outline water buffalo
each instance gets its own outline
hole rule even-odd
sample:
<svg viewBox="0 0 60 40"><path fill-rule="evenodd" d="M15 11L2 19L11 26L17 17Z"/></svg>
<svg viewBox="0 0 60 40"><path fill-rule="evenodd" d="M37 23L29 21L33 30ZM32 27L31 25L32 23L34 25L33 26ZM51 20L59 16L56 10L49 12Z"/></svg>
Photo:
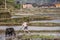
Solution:
<svg viewBox="0 0 60 40"><path fill-rule="evenodd" d="M6 28L5 35L6 37L11 36L16 36L16 34L14 28Z"/></svg>

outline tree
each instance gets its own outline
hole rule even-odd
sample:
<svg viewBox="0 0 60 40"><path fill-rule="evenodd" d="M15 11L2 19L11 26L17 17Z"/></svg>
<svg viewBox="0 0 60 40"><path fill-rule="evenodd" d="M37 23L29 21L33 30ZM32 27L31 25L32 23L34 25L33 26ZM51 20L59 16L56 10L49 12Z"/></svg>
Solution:
<svg viewBox="0 0 60 40"><path fill-rule="evenodd" d="M14 7L19 9L20 7L20 2L18 0L15 5L16 6Z"/></svg>
<svg viewBox="0 0 60 40"><path fill-rule="evenodd" d="M4 4L4 0L0 0L0 5L3 5Z"/></svg>
<svg viewBox="0 0 60 40"><path fill-rule="evenodd" d="M7 8L14 7L14 8L20 9L21 8L20 2L18 0L17 3L15 4L15 0L6 0L6 3L7 3ZM5 5L5 0L0 0L0 5L3 5L4 8L4 5ZM4 4L4 5L3 5Z"/></svg>
<svg viewBox="0 0 60 40"><path fill-rule="evenodd" d="M6 0L7 5L12 5L13 4L14 6L14 0ZM0 0L0 5L5 5L5 0Z"/></svg>
<svg viewBox="0 0 60 40"><path fill-rule="evenodd" d="M20 1L17 1L15 5L15 8L19 9L23 6L20 4Z"/></svg>

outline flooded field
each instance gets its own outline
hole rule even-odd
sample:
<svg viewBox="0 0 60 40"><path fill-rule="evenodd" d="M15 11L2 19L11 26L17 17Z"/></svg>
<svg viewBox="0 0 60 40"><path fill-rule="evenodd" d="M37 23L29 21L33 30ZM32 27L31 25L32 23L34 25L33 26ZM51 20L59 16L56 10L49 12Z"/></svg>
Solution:
<svg viewBox="0 0 60 40"><path fill-rule="evenodd" d="M29 26L28 29L29 30L37 30L35 31L43 30L47 30L51 31L56 30L60 30L60 27L42 27L36 26L38 27L33 26ZM55 33L49 32L45 33L47 32L43 33L45 32L41 33L31 33L31 35L46 35L50 36L51 35L55 36L60 37L60 33L56 32ZM22 26L0 26L0 30L6 30L6 28L11 28L11 27L15 29L15 31L22 30L23 30ZM0 34L0 39L1 37L4 38L4 33L2 34ZM16 35L21 35L25 33L20 33ZM22 28L22 29L21 30L21 28Z"/></svg>
<svg viewBox="0 0 60 40"><path fill-rule="evenodd" d="M60 20L41 20L39 21L31 21L31 23L41 22L45 23L49 22L56 23L60 23Z"/></svg>
<svg viewBox="0 0 60 40"><path fill-rule="evenodd" d="M51 31L58 31L58 30L60 31L60 26L56 26L56 27L55 26L54 27L52 26L51 28L50 26L46 27L46 26L28 26L28 30L31 30L31 31L43 31L44 30L44 32L33 32L29 34L26 34L30 36L30 35L34 35L34 37L31 38L31 40L60 40L59 38L60 38L60 32L51 32ZM48 23L60 23L60 12L51 12L50 13L45 11L44 9L45 12L42 11L42 12L39 11L39 12L38 11L35 13L35 11L32 12L31 10L31 14L29 12L27 12L26 13L25 12L24 13L22 12L21 13L20 12L19 13L18 12L14 14L18 16L11 16L11 18L20 18L20 17L23 17L23 16L26 17L26 16L29 17L29 16L39 16L39 17L42 17L42 16L47 17L48 16L48 17L54 18L54 20L39 20L39 21L31 21L31 23L37 23L37 22L46 23L48 22ZM24 30L24 28L22 28L22 26L0 26L0 30L4 30L5 32L6 28L14 28L15 31ZM0 34L0 40L5 40L5 33L4 32ZM20 33L15 33L18 34L16 36L20 36L23 35L24 36L23 34L25 34L20 32ZM22 40L30 40L30 39L22 39ZM50 31L50 32L45 32L45 31ZM54 38L58 38L58 39L54 39ZM20 39L16 39L16 40L20 40ZM36 37L35 35L37 35ZM4 16L5 17L5 15ZM38 35L40 35L38 36ZM47 37L47 39L46 38ZM53 37L55 37L53 38ZM50 39L50 38L52 38ZM54 9L55 10L55 9ZM59 10L60 10L60 9ZM25 10L24 10L25 11ZM20 16L21 15L21 16ZM58 20L57 20L58 19ZM22 29L21 28L22 28ZM27 36L26 36L27 37ZM23 38L23 37L22 38Z"/></svg>
<svg viewBox="0 0 60 40"><path fill-rule="evenodd" d="M60 27L56 26L58 27L44 27L34 26L30 26L29 25L28 30L38 30L36 31L41 30L60 30ZM15 30L23 30L23 29L22 26L0 26L0 30L5 30L6 28L10 28L11 27L15 29ZM21 28L22 28L22 29L21 29Z"/></svg>
<svg viewBox="0 0 60 40"><path fill-rule="evenodd" d="M60 27L43 27L35 26L37 27L33 26L29 26L28 29L29 30L37 30L35 31L44 30L51 30L49 31L56 30L60 30ZM43 35L47 36L51 36L51 35L57 38L60 38L60 33L56 32L55 33L49 32L41 32L43 33L40 32L38 33L31 33L28 35L38 35L42 36ZM6 30L6 28L14 28L16 30L14 31L23 30L22 26L0 26L0 30ZM5 40L5 33L1 33L3 34L0 34L0 40ZM19 36L25 34L23 33L18 33L17 35ZM36 40L43 40L40 38L36 38ZM34 40L35 40L35 38L31 39ZM22 29L21 30L21 28L22 28Z"/></svg>

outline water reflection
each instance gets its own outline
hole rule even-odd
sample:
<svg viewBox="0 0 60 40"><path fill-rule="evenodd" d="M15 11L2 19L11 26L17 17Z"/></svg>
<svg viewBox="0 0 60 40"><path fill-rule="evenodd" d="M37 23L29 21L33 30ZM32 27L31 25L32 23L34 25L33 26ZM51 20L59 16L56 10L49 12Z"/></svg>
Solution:
<svg viewBox="0 0 60 40"><path fill-rule="evenodd" d="M60 30L60 27L59 26L55 27L46 27L34 26L28 26L28 30ZM24 30L23 29L22 26L9 26L11 27L12 27L16 30ZM8 28L10 27L8 26L0 26L0 30L6 30L4 29ZM21 28L22 28L22 29L21 29Z"/></svg>

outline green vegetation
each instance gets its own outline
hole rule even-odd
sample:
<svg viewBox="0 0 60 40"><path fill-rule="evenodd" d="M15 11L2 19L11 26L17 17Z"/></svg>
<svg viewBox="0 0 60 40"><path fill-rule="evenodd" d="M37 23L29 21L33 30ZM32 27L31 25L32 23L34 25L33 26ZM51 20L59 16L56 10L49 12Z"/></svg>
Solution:
<svg viewBox="0 0 60 40"><path fill-rule="evenodd" d="M52 36L48 36L40 35L42 36L37 35L33 35L33 36L30 37L33 38L48 38L49 39L50 38L51 39L55 37L51 35Z"/></svg>
<svg viewBox="0 0 60 40"><path fill-rule="evenodd" d="M29 23L29 25L34 26L44 26L48 27L48 26L52 27L53 25L53 27L60 26L59 24L60 24L60 23L47 22L46 23L42 22L37 22L35 23Z"/></svg>
<svg viewBox="0 0 60 40"><path fill-rule="evenodd" d="M53 7L52 9L48 8L28 8L30 9L26 8L25 9L21 9L23 10L19 12L26 13L34 14L38 14L43 13L41 14L48 13L46 14L50 13L54 13L53 14L60 12L60 8L54 9Z"/></svg>
<svg viewBox="0 0 60 40"><path fill-rule="evenodd" d="M4 4L4 0L0 0L0 5L3 5Z"/></svg>
<svg viewBox="0 0 60 40"><path fill-rule="evenodd" d="M16 7L14 8L20 9L20 4L18 4L14 6Z"/></svg>
<svg viewBox="0 0 60 40"><path fill-rule="evenodd" d="M40 14L40 13L47 13L48 14L48 13L54 12L54 10L55 10L55 13L57 10L54 9L50 9L50 8L32 8L32 9L22 9L22 11L20 10L21 13L23 13L23 14L26 13L27 14L27 13L30 13L30 14L35 14L35 16L22 17L22 18L11 18L9 17L9 18L5 19L7 16L5 16L5 14L3 13L4 15L1 14L0 12L0 17L1 19L0 19L0 24L17 24L20 25L23 21L27 21L30 22L30 21L34 21L37 20L38 21L38 20L51 20L54 19L53 17L49 17L49 16L41 16L39 15L39 16L36 16L36 14ZM9 7L8 8L12 8L10 10L12 10L12 9L19 9L22 8L22 5L18 3L18 4L16 4L14 3L14 0L7 0L7 5L9 5ZM30 26L34 26L35 25L35 26L43 26L44 25L44 26L60 26L59 24L60 24L60 23L41 23L41 22L40 23L37 23L37 22L36 23L29 23ZM4 0L0 0L0 5L3 5L5 1ZM10 7L10 6L12 6ZM49 11L47 12L47 11ZM50 12L50 11L52 11ZM35 14L35 13L37 13ZM10 16L8 15L8 16ZM4 7L4 6L3 6ZM42 9L42 10L41 10ZM3 11L2 11L3 12ZM16 13L17 14L17 13ZM54 14L54 13L53 13ZM6 14L7 15L7 14Z"/></svg>
<svg viewBox="0 0 60 40"><path fill-rule="evenodd" d="M46 20L48 19L44 17L40 18L42 17L34 17L36 18L32 17L24 17L20 18L1 18L0 21L0 26L1 24L5 24L9 25L7 24L13 25L11 24L15 25L14 24L18 25L22 24L23 21L26 21L30 23L27 25L32 26L51 26L49 27L54 26L60 26L60 23L47 22L46 23L42 22L36 22L34 23L29 21L31 21L38 20L36 21L41 20ZM49 17L48 16L48 18L49 18Z"/></svg>
<svg viewBox="0 0 60 40"><path fill-rule="evenodd" d="M27 35L24 35L21 37L26 39L29 38L34 38L32 39L37 38L42 38L51 39L55 38L55 37L51 35L50 36L40 35L42 36L38 35L29 35L31 36Z"/></svg>
<svg viewBox="0 0 60 40"><path fill-rule="evenodd" d="M14 9L20 9L21 7L21 5L19 4L15 4L15 0L6 0L7 8L12 10L12 6ZM5 4L5 0L0 0L0 7L3 8L4 8Z"/></svg>

